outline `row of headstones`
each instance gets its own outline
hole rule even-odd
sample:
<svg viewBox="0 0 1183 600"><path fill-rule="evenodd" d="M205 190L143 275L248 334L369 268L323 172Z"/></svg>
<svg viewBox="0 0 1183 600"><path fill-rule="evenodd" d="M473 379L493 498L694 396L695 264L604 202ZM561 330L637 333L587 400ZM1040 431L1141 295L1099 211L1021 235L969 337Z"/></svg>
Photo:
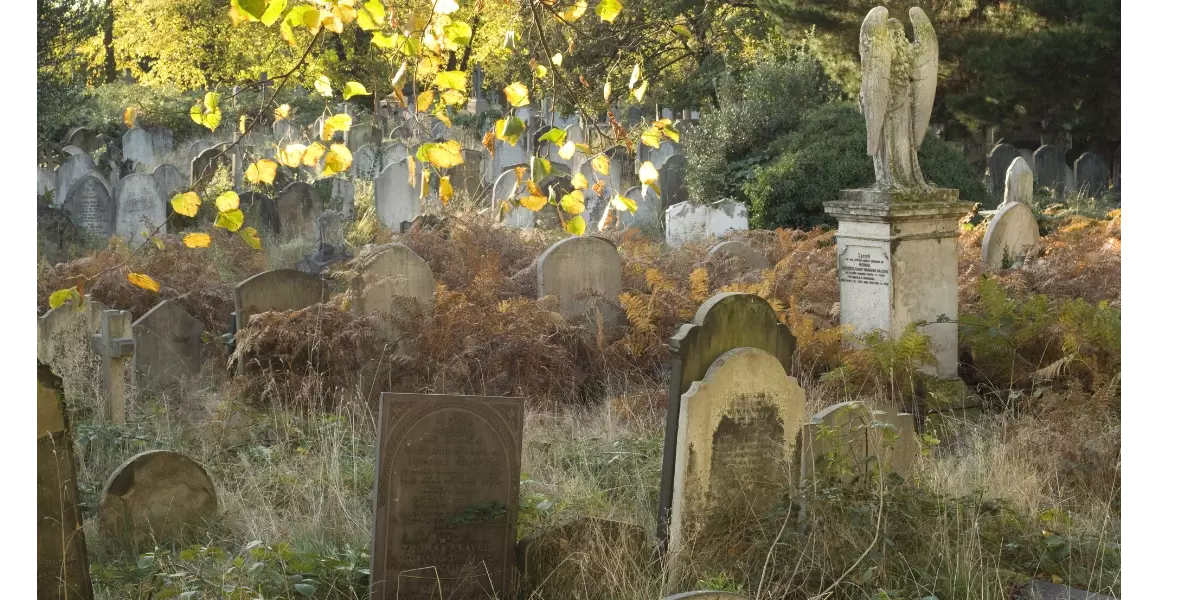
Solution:
<svg viewBox="0 0 1183 600"><path fill-rule="evenodd" d="M1092 152L1083 152L1070 168L1067 164L1064 149L1055 145L1043 145L1034 152L1019 149L1008 143L1001 143L994 146L987 155L987 179L989 191L996 196L1003 195L1008 170L1015 159L1022 158L1034 175L1034 186L1050 188L1058 198L1077 192L1095 198L1110 188L1110 176L1108 167L1104 160Z"/></svg>

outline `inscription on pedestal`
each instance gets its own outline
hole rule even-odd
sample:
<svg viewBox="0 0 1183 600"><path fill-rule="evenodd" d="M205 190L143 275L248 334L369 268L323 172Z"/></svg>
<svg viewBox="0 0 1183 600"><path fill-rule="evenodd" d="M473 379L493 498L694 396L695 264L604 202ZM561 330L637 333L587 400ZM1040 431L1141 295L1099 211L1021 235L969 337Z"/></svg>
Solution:
<svg viewBox="0 0 1183 600"><path fill-rule="evenodd" d="M840 256L839 265L839 276L840 282L862 284L887 287L890 285L890 267L886 254L880 247L847 245Z"/></svg>

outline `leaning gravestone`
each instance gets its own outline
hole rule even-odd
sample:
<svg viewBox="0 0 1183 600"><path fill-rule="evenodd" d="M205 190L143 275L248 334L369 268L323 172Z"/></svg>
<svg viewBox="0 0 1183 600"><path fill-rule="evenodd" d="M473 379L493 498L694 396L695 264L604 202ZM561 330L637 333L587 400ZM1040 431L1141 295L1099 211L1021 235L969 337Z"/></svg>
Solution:
<svg viewBox="0 0 1183 600"><path fill-rule="evenodd" d="M688 164L685 156L681 154L674 154L666 159L663 165L659 170L659 184L661 192L661 203L662 209L669 206L689 200L685 182L686 173Z"/></svg>
<svg viewBox="0 0 1183 600"><path fill-rule="evenodd" d="M798 434L805 421L805 395L795 378L789 377L779 359L766 351L742 346L728 351L715 360L702 379L694 382L681 398L669 535L670 559L684 563L678 554L685 551L700 560L730 532L743 531L752 515L768 515L795 478Z"/></svg>
<svg viewBox="0 0 1183 600"><path fill-rule="evenodd" d="M1038 223L1032 211L1026 204L1017 202L1005 204L999 209L991 220L982 241L982 264L988 270L1004 269L1022 265L1027 256L1039 241L1039 232Z"/></svg>
<svg viewBox="0 0 1183 600"><path fill-rule="evenodd" d="M51 206L38 206L37 211L37 248L38 258L43 257L51 264L65 261L78 254L86 245L85 234L79 230L64 211Z"/></svg>
<svg viewBox="0 0 1183 600"><path fill-rule="evenodd" d="M1021 157L1016 157L1007 170L1005 188L1003 198L1003 203L1018 202L1029 206L1033 203L1034 183L1033 174L1026 161Z"/></svg>
<svg viewBox="0 0 1183 600"><path fill-rule="evenodd" d="M1042 188L1051 188L1055 196L1059 197L1063 195L1066 182L1064 176L1064 171L1066 164L1064 150L1057 146L1045 145L1037 149L1033 156L1035 163L1034 174L1035 186Z"/></svg>
<svg viewBox="0 0 1183 600"><path fill-rule="evenodd" d="M159 166L153 171L152 176L155 180L158 188L163 196L167 199L171 199L174 195L183 191L188 183L188 180L178 167L167 163Z"/></svg>
<svg viewBox="0 0 1183 600"><path fill-rule="evenodd" d="M115 470L105 484L101 496L99 511L100 526L104 531L137 545L177 538L187 528L201 525L217 513L217 495L214 485L203 466L183 454L166 450L153 450L133 456Z"/></svg>
<svg viewBox="0 0 1183 600"><path fill-rule="evenodd" d="M140 389L159 391L169 388L184 378L198 373L201 366L201 358L203 325L182 308L174 298L159 303L132 324L135 352L132 360L134 381Z"/></svg>
<svg viewBox="0 0 1183 600"><path fill-rule="evenodd" d="M94 241L104 241L115 233L116 217L116 206L107 183L97 173L92 171L75 181L66 196L63 208L73 222Z"/></svg>
<svg viewBox="0 0 1183 600"><path fill-rule="evenodd" d="M96 166L93 160L88 154L69 156L57 169L55 175L55 193L54 204L59 206L63 204L74 183L83 176L91 172L97 172Z"/></svg>
<svg viewBox="0 0 1183 600"><path fill-rule="evenodd" d="M1108 169L1104 160L1094 153L1086 152L1080 155L1074 164L1074 175L1076 183L1076 188L1088 197L1096 197L1108 190Z"/></svg>
<svg viewBox="0 0 1183 600"><path fill-rule="evenodd" d="M614 243L602 238L581 236L564 239L551 246L538 259L537 273L538 299L553 295L558 297L560 314L567 318L588 314L593 308L615 307L622 290L622 273L621 258ZM606 326L611 327L619 323L619 311L610 309L602 311Z"/></svg>
<svg viewBox="0 0 1183 600"><path fill-rule="evenodd" d="M766 269L769 265L766 256L747 245L737 241L727 241L714 245L708 252L708 256L722 256L733 257L740 261L744 269Z"/></svg>
<svg viewBox="0 0 1183 600"><path fill-rule="evenodd" d="M122 137L123 158L153 169L156 161L152 137L146 130L137 127L128 130Z"/></svg>
<svg viewBox="0 0 1183 600"><path fill-rule="evenodd" d="M73 437L64 406L62 382L47 365L38 362L37 381L37 596L38 600L90 600L93 596L83 526L83 518L78 490Z"/></svg>
<svg viewBox="0 0 1183 600"><path fill-rule="evenodd" d="M116 188L117 209L116 218L116 234L126 239L133 248L145 242L156 229L165 223L167 216L167 201L158 186L155 178L151 175L140 173L134 173L121 179Z"/></svg>
<svg viewBox="0 0 1183 600"><path fill-rule="evenodd" d="M388 228L397 231L400 223L412 221L421 213L422 207L417 186L420 185L418 176L414 185L409 182L407 160L403 159L382 169L374 184L374 198L376 212L380 222Z"/></svg>
<svg viewBox="0 0 1183 600"><path fill-rule="evenodd" d="M645 551L646 538L644 529L637 525L592 517L582 517L541 531L526 537L517 543L516 558L523 586L521 597L563 597L562 590L588 590L600 587L604 579L646 562Z"/></svg>
<svg viewBox="0 0 1183 600"><path fill-rule="evenodd" d="M803 482L815 482L826 477L835 478L845 482L868 481L877 475L889 472L905 476L910 474L921 452L913 415L901 413L872 410L862 402L850 401L833 405L816 414L801 430L801 477Z"/></svg>
<svg viewBox="0 0 1183 600"><path fill-rule="evenodd" d="M668 344L672 354L661 480L659 491L658 534L659 550L665 546L674 491L674 471L678 455L677 444L682 398L694 381L703 381L710 367L720 356L735 348L748 347L763 350L776 357L787 373L791 367L796 342L788 328L780 321L770 305L758 295L729 292L715 295L700 306L691 323L681 325Z"/></svg>
<svg viewBox="0 0 1183 600"><path fill-rule="evenodd" d="M210 182L219 169L225 169L232 174L234 170L234 154L228 144L220 144L204 150L191 161L190 188L195 190L202 189Z"/></svg>
<svg viewBox="0 0 1183 600"><path fill-rule="evenodd" d="M1015 159L1020 157L1019 150L1009 143L1000 143L993 147L987 155L987 180L989 192L997 197L1001 197L1005 186L1007 172Z"/></svg>
<svg viewBox="0 0 1183 600"><path fill-rule="evenodd" d="M517 526L523 418L523 404L520 398L382 393L380 403L374 502L374 525L371 569L372 597L376 600L441 597L456 600L483 600L510 597Z"/></svg>
<svg viewBox="0 0 1183 600"><path fill-rule="evenodd" d="M323 203L319 196L310 184L303 182L293 182L284 188L274 203L276 213L275 217L279 224L279 235L285 239L291 239L296 237L313 238L316 234L316 220L323 208Z"/></svg>
<svg viewBox="0 0 1183 600"><path fill-rule="evenodd" d="M313 185L318 197L326 202L325 207L339 212L344 221L348 223L353 221L353 214L355 194L354 184L352 180L341 177L328 177L317 180Z"/></svg>

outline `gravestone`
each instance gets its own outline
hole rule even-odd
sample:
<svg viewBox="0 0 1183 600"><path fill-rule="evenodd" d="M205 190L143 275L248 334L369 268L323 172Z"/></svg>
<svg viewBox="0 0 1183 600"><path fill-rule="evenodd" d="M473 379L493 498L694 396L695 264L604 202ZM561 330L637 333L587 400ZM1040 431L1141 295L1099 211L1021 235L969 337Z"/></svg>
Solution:
<svg viewBox="0 0 1183 600"><path fill-rule="evenodd" d="M642 164L647 161L651 163L659 172L669 158L680 153L680 146L677 144L663 137L660 141L658 148L653 148L644 144L637 145L636 171L638 172Z"/></svg>
<svg viewBox="0 0 1183 600"><path fill-rule="evenodd" d="M167 163L159 166L153 171L152 175L156 182L158 188L166 200L171 198L175 195L184 191L188 183L188 180L178 167Z"/></svg>
<svg viewBox="0 0 1183 600"><path fill-rule="evenodd" d="M700 205L687 201L669 206L665 211L665 228L667 244L676 247L686 243L724 235L731 231L743 231L748 229L748 211L744 205L725 199L712 205Z"/></svg>
<svg viewBox="0 0 1183 600"><path fill-rule="evenodd" d="M105 241L115 233L116 219L116 204L106 183L96 172L92 171L75 181L65 198L63 208L73 222L94 241Z"/></svg>
<svg viewBox="0 0 1183 600"><path fill-rule="evenodd" d="M49 367L39 361L37 373L37 545L37 599L42 600L90 600L93 595L83 527L83 517L77 485L77 469L74 454L74 440L65 408L62 382Z"/></svg>
<svg viewBox="0 0 1183 600"><path fill-rule="evenodd" d="M659 178L658 182L661 192L661 206L662 210L668 206L689 200L688 192L685 183L685 179L687 168L687 158L681 154L675 154L668 157L659 171Z"/></svg>
<svg viewBox="0 0 1183 600"><path fill-rule="evenodd" d="M37 252L39 258L44 257L49 264L53 264L66 261L75 256L87 245L86 235L74 225L70 218L63 210L50 206L38 206L37 211Z"/></svg>
<svg viewBox="0 0 1183 600"><path fill-rule="evenodd" d="M466 149L462 153L463 163L448 170L447 174L450 176L450 181L456 194L463 194L468 200L477 200L482 183L482 178L484 167L484 153Z"/></svg>
<svg viewBox="0 0 1183 600"><path fill-rule="evenodd" d="M318 197L325 202L325 208L337 211L346 223L353 222L353 217L355 194L355 187L352 180L341 177L328 177L317 180L313 185Z"/></svg>
<svg viewBox="0 0 1183 600"><path fill-rule="evenodd" d="M680 552L690 550L693 554L710 553L707 548L734 531L744 530L751 515L768 515L795 478L798 434L805 421L805 393L776 356L758 348L742 347L727 351L712 363L702 380L694 381L681 398L669 535L669 553L676 563Z"/></svg>
<svg viewBox="0 0 1183 600"><path fill-rule="evenodd" d="M55 175L55 191L54 204L60 206L64 203L75 182L88 173L97 172L96 166L93 160L88 154L69 156L57 169Z"/></svg>
<svg viewBox="0 0 1183 600"><path fill-rule="evenodd" d="M245 223L267 233L272 237L277 237L279 228L278 215L272 198L261 192L248 191L239 194L239 208L245 214Z"/></svg>
<svg viewBox="0 0 1183 600"><path fill-rule="evenodd" d="M240 331L248 326L251 316L262 312L299 310L323 302L324 284L319 277L291 269L277 269L257 274L239 283L235 288L235 313L236 329Z"/></svg>
<svg viewBox="0 0 1183 600"><path fill-rule="evenodd" d="M1027 256L1039 242L1039 231L1037 219L1027 205L1022 203L1007 203L1001 207L990 221L982 241L982 265L987 270L995 270L1022 265Z"/></svg>
<svg viewBox="0 0 1183 600"><path fill-rule="evenodd" d="M522 164L527 164L529 158L524 148L525 142L520 139L517 145L510 145L497 139L495 143L495 154L492 160L492 164L490 168L486 169L489 178L485 183L493 183L493 176L502 172L511 165Z"/></svg>
<svg viewBox="0 0 1183 600"><path fill-rule="evenodd" d="M152 137L146 130L137 127L128 130L122 137L123 158L151 168L155 167L155 156Z"/></svg>
<svg viewBox="0 0 1183 600"><path fill-rule="evenodd" d="M352 177L369 180L375 178L379 173L383 165L379 160L379 153L373 145L367 144L357 149L353 154L353 159L349 170Z"/></svg>
<svg viewBox="0 0 1183 600"><path fill-rule="evenodd" d="M209 183L219 169L224 168L233 175L234 169L234 154L228 144L219 144L202 151L191 161L190 186L191 190L201 190Z"/></svg>
<svg viewBox="0 0 1183 600"><path fill-rule="evenodd" d="M196 158L204 152L214 147L216 145L212 142L204 139L194 140L189 146L188 151L189 160L191 161Z"/></svg>
<svg viewBox="0 0 1183 600"><path fill-rule="evenodd" d="M1108 169L1106 163L1097 155L1091 152L1085 152L1074 162L1074 174L1077 189L1088 197L1096 197L1108 190Z"/></svg>
<svg viewBox="0 0 1183 600"><path fill-rule="evenodd" d="M643 194L641 187L635 186L625 192L623 196L634 201L637 207L635 213L618 210L609 203L599 220L599 230L603 231L615 229L622 230L632 228L639 228L646 229L660 226L661 218L661 201L650 188Z"/></svg>
<svg viewBox="0 0 1183 600"><path fill-rule="evenodd" d="M50 169L46 167L38 167L37 178L37 196L41 197L56 190L56 178L54 172Z"/></svg>
<svg viewBox="0 0 1183 600"><path fill-rule="evenodd" d="M435 290L435 280L429 265L411 249L401 244L386 244L368 252L359 258L355 267L358 274L351 286L353 297L352 307L356 314L368 314L372 312L385 312L401 314L395 302L396 297L410 297L428 305L432 304Z"/></svg>
<svg viewBox="0 0 1183 600"><path fill-rule="evenodd" d="M600 587L604 579L646 561L645 550L646 538L644 529L636 525L615 521L590 517L582 517L529 535L517 543L516 556L518 569L522 577L521 597L563 597L562 590L586 590Z"/></svg>
<svg viewBox="0 0 1183 600"><path fill-rule="evenodd" d="M310 184L298 181L288 184L274 201L275 213L275 221L279 223L279 233L281 238L290 239L297 237L313 240L316 235L316 220L323 208L323 203L319 196Z"/></svg>
<svg viewBox="0 0 1183 600"><path fill-rule="evenodd" d="M1064 150L1058 146L1044 145L1037 149L1033 155L1035 166L1033 170L1035 185L1040 188L1051 188L1055 196L1059 197L1063 196L1065 186L1064 171L1066 164Z"/></svg>
<svg viewBox="0 0 1183 600"><path fill-rule="evenodd" d="M135 351L132 361L133 371L133 380L138 388L154 391L162 391L199 372L201 367L202 335L204 328L202 323L185 311L175 299L168 299L159 303L131 325Z"/></svg>
<svg viewBox="0 0 1183 600"><path fill-rule="evenodd" d="M298 125L287 119L282 119L274 122L272 126L272 132L277 144L284 146L295 143L301 139L301 133Z"/></svg>
<svg viewBox="0 0 1183 600"><path fill-rule="evenodd" d="M1028 149L1020 149L1019 154L1027 163L1029 168L1034 172L1035 167L1034 154L1032 150Z"/></svg>
<svg viewBox="0 0 1183 600"><path fill-rule="evenodd" d="M1001 197L1005 187L1008 170L1016 158L1020 158L1019 149L1008 143L1001 143L994 146L987 155L987 177L988 191L996 197Z"/></svg>
<svg viewBox="0 0 1183 600"><path fill-rule="evenodd" d="M84 154L89 154L81 148L73 145L69 145L62 148L62 152L68 156L72 156Z"/></svg>
<svg viewBox="0 0 1183 600"><path fill-rule="evenodd" d="M691 323L681 325L669 342L672 357L667 400L667 409L659 500L657 537L660 551L665 548L668 537L668 526L674 491L674 471L678 456L677 445L682 398L694 381L703 381L712 364L721 356L732 349L747 347L763 350L775 356L787 373L791 367L796 342L788 328L780 322L772 308L764 299L752 294L728 292L715 295L700 306Z"/></svg>
<svg viewBox="0 0 1183 600"><path fill-rule="evenodd" d="M441 597L456 600L483 600L510 597L517 526L524 402L519 398L382 393L380 401L374 503L374 525L371 569L372 597L376 600Z"/></svg>
<svg viewBox="0 0 1183 600"><path fill-rule="evenodd" d="M1033 203L1034 183L1033 174L1026 161L1021 157L1016 157L1007 170L1003 203L1018 202L1029 206Z"/></svg>
<svg viewBox="0 0 1183 600"><path fill-rule="evenodd" d="M589 314L595 307L601 310L606 327L612 327L621 322L622 317L617 306L622 289L622 273L621 258L614 243L603 238L579 236L564 239L549 247L538 259L537 274L538 299L553 295L558 297L560 314L566 318Z"/></svg>
<svg viewBox="0 0 1183 600"><path fill-rule="evenodd" d="M337 211L329 209L322 212L316 219L317 235L317 244L315 253L306 256L296 267L300 271L312 274L318 274L331 265L351 258L344 237L344 225L343 220Z"/></svg>
<svg viewBox="0 0 1183 600"><path fill-rule="evenodd" d="M376 212L380 222L388 228L397 231L400 223L414 220L422 211L422 204L420 200L418 187L422 180L417 176L413 185L408 180L408 169L407 158L383 168L374 184L374 200Z"/></svg>
<svg viewBox="0 0 1183 600"><path fill-rule="evenodd" d="M174 151L174 134L172 130L166 127L154 127L148 129L152 142L153 151L158 160Z"/></svg>
<svg viewBox="0 0 1183 600"><path fill-rule="evenodd" d="M83 150L83 152L90 153L95 151L102 147L102 141L94 131L87 127L82 126L71 129L63 141L63 146L75 146Z"/></svg>
<svg viewBox="0 0 1183 600"><path fill-rule="evenodd" d="M913 416L909 414L873 410L860 401L850 401L833 405L814 415L803 427L801 437L801 482L815 482L830 476L844 482L869 481L873 476L890 472L906 477L911 473L920 454L920 447Z"/></svg>
<svg viewBox="0 0 1183 600"><path fill-rule="evenodd" d="M132 312L118 310L104 310L100 313L98 333L91 336L91 349L102 359L101 377L102 391L107 409L108 420L115 424L124 424L126 420L126 386L125 377L128 365L134 354L134 336L132 330Z"/></svg>
<svg viewBox="0 0 1183 600"><path fill-rule="evenodd" d="M515 170L518 167L523 167L527 165L509 165L497 179L493 186L491 201L491 208L495 222L499 222L509 227L521 229L534 229L536 216L534 212L518 204L517 200L524 192L524 183L519 184ZM503 203L507 202L511 208L506 213Z"/></svg>
<svg viewBox="0 0 1183 600"><path fill-rule="evenodd" d="M71 351L79 349L78 338L82 337L88 340L99 330L102 312L106 310L106 306L92 300L88 294L81 302L72 299L61 305L46 312L38 317L37 328L37 354L38 362L46 364L53 368L61 368L60 361L67 360Z"/></svg>
<svg viewBox="0 0 1183 600"><path fill-rule="evenodd" d="M1077 190L1076 179L1073 169L1069 165L1065 164L1061 167L1063 172L1064 190L1063 194L1065 197L1073 195Z"/></svg>
<svg viewBox="0 0 1183 600"><path fill-rule="evenodd" d="M724 241L710 248L708 252L708 256L720 256L733 257L740 261L744 269L764 269L768 268L769 264L766 256L762 253L741 242L735 241Z"/></svg>
<svg viewBox="0 0 1183 600"><path fill-rule="evenodd" d="M167 217L167 200L158 187L156 179L152 175L141 173L134 173L121 179L116 188L117 207L115 227L116 234L126 239L131 247L137 247L146 241L157 228L164 224Z"/></svg>
<svg viewBox="0 0 1183 600"><path fill-rule="evenodd" d="M118 467L106 482L102 491L99 509L100 527L109 534L138 545L178 538L187 528L199 526L217 514L217 494L213 483L203 466L183 454L166 450L152 450L135 455Z"/></svg>

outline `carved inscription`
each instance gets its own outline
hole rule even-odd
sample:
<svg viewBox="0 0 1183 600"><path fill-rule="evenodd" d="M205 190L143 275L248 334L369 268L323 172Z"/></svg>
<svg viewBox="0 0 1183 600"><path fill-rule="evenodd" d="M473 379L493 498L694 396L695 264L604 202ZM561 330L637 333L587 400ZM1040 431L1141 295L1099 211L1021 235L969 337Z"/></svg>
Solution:
<svg viewBox="0 0 1183 600"><path fill-rule="evenodd" d="M101 198L100 194L106 194L99 182L92 178L88 178L79 185L78 191L79 196L78 203L80 210L78 217L79 225L86 231L98 234L106 233L108 218L105 209L105 198Z"/></svg>
<svg viewBox="0 0 1183 600"><path fill-rule="evenodd" d="M787 469L783 462L785 441L784 428L777 407L762 402L760 396L741 396L728 413L721 418L712 438L710 482L710 497L713 508L722 509L742 507L752 503L761 504L770 499L774 500L781 481L778 476Z"/></svg>
<svg viewBox="0 0 1183 600"><path fill-rule="evenodd" d="M890 285L890 268L886 254L882 249L877 247L848 245L844 248L839 261L839 276L840 282L862 284L886 287Z"/></svg>

